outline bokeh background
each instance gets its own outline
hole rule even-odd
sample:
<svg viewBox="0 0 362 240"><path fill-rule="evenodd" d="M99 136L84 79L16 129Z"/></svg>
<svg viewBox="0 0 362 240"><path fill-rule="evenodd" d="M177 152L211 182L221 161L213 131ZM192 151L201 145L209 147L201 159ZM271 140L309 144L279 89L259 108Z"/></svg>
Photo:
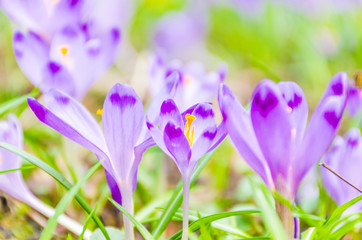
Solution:
<svg viewBox="0 0 362 240"><path fill-rule="evenodd" d="M243 105L247 105L256 84L266 77L275 81L296 81L302 88L307 98L310 111L316 106L330 78L337 72L346 71L352 80L355 71L362 69L362 24L361 0L320 0L316 1L278 0L197 0L193 1L177 0L132 0L124 2L128 9L124 17L121 46L114 65L93 85L82 103L93 113L102 106L104 98L111 87L117 82L131 84L147 106L150 102L149 77L150 60L155 53L167 53L166 61L179 59L185 62L200 60L208 71L216 71L219 65L224 62L228 65L227 83L233 90ZM201 174L191 192L190 209L199 211L200 215L245 208L256 205L249 179L258 178L235 151L227 139L219 148ZM93 154L40 123L25 105L14 111L18 113L24 129L25 149L48 163L73 182L80 178L97 160ZM155 211L155 207L163 207L180 179L179 173L173 162L155 146L146 151L140 166L138 186L134 196L136 216L143 221L158 217L162 209ZM18 67L12 50L12 35L17 26L0 10L0 103L31 92L34 87ZM23 204L0 192L0 238L37 239L46 221L41 215ZM117 210L106 200L110 194L103 171L98 171L84 187L82 193L92 206L99 201L97 212L106 226L122 226ZM320 184L317 166L300 191L298 200L304 211L325 217L336 206ZM36 195L51 206L55 206L66 191L49 176L37 168L23 171L29 187ZM264 232L260 217L242 217L228 220L228 224L256 235ZM73 202L66 213L82 223L87 217L77 203ZM164 237L170 236L180 229L180 222L174 221L167 228ZM344 133L352 123L351 118L345 114L340 133ZM60 240L66 237L66 231L58 226L57 236ZM91 221L90 228L96 228ZM308 224L302 222L302 228Z"/></svg>

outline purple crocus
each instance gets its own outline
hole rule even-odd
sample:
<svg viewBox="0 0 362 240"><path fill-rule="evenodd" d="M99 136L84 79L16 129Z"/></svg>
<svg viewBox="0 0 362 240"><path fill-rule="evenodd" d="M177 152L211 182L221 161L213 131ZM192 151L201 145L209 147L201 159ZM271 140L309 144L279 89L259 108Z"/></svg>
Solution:
<svg viewBox="0 0 362 240"><path fill-rule="evenodd" d="M180 77L174 98L173 98L180 110L183 111L199 102L207 102L211 101L216 97L219 84L224 81L227 72L227 68L226 64L221 64L217 72L207 72L201 62L194 61L186 63L185 66L180 60L175 60L166 65L164 58L161 54L157 54L151 60L149 76L149 89L152 96L155 96L165 84L165 79L173 72L179 73Z"/></svg>
<svg viewBox="0 0 362 240"><path fill-rule="evenodd" d="M34 196L27 186L22 176L21 171L14 171L0 174L0 190L21 201L27 204L47 217L54 216L55 210L39 200L36 196ZM4 142L15 146L16 147L21 149L23 144L23 132L20 124L17 118L13 115L9 115L9 121L0 121L0 142ZM21 158L16 154L2 148L0 148L0 171L15 169L21 168ZM58 218L58 222L69 230L78 235L82 233L83 226L77 222L63 214ZM87 230L84 235L85 239L90 239L91 232Z"/></svg>
<svg viewBox="0 0 362 240"><path fill-rule="evenodd" d="M331 149L326 154L322 160L325 163L334 171L340 175L352 184L362 190L361 167L362 169L362 138L359 129L350 129L344 138L337 136L332 145ZM325 168L321 168L322 179L326 189L332 198L336 201L339 206L362 194ZM362 203L360 202L350 207L347 211L349 213L354 213L362 211Z"/></svg>
<svg viewBox="0 0 362 240"><path fill-rule="evenodd" d="M16 23L29 31L36 32L44 39L49 42L57 31L68 25L72 24L73 25L80 24L80 13L81 13L84 1L74 0L64 0L60 1L48 0L0 0L0 9L12 19Z"/></svg>
<svg viewBox="0 0 362 240"><path fill-rule="evenodd" d="M213 107L211 103L200 103L193 106L181 114L176 104L171 98L163 102L159 111L159 115L155 121L151 121L146 116L147 126L152 137L158 146L169 156L174 160L181 174L183 182L183 235L182 239L187 239L188 233L188 220L189 198L190 181L191 175L200 159L200 158L213 149L225 138L226 134L222 123L218 128L215 122L214 111Z"/></svg>
<svg viewBox="0 0 362 240"><path fill-rule="evenodd" d="M348 76L344 73L339 73L333 77L312 116L307 127L308 111L308 105L302 90L295 82L281 82L277 84L270 80L264 80L258 84L252 96L250 114L243 108L227 85L221 84L219 92L219 103L229 135L240 154L272 190L276 190L285 197L293 201L300 182L306 174L327 150L336 134L346 103L348 87ZM281 216L283 223L290 224L291 213L285 219ZM287 230L291 228L289 224ZM291 230L288 234L293 234Z"/></svg>
<svg viewBox="0 0 362 240"><path fill-rule="evenodd" d="M74 141L93 152L102 163L105 169L108 183L111 189L113 198L123 206L129 213L133 214L133 206L132 195L136 187L137 179L137 170L143 154L148 147L154 144L151 138L147 136L147 130L144 119L144 112L142 103L132 87L120 84L116 84L110 91L105 99L102 112L103 132L97 122L84 106L68 95L58 90L52 89L44 95L47 108L42 105L34 98L28 98L29 105L39 120ZM124 216L126 239L134 239L133 226L129 219Z"/></svg>
<svg viewBox="0 0 362 240"><path fill-rule="evenodd" d="M15 57L20 68L34 85L39 87L41 91L45 92L52 88L56 88L61 90L78 99L82 99L85 95L90 87L112 64L116 54L120 39L120 32L114 28L109 28L107 32L100 36L95 38L90 37L87 28L83 29L75 27L67 26L57 33L52 40L51 44L47 44L40 36L32 32L25 34L18 32L15 33L13 39L13 46Z"/></svg>

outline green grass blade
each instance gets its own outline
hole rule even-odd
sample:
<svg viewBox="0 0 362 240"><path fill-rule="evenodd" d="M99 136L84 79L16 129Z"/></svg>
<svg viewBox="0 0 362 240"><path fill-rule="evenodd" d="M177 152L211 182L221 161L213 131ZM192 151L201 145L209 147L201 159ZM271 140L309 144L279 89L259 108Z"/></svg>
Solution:
<svg viewBox="0 0 362 240"><path fill-rule="evenodd" d="M82 240L83 238L83 236L91 219L92 219L92 217L95 213L96 210L98 206L98 203L97 203L91 212L88 216L83 227L82 233L81 234L78 239L78 240Z"/></svg>
<svg viewBox="0 0 362 240"><path fill-rule="evenodd" d="M25 170L32 169L35 167L33 166L25 166L23 167L14 169L10 169L2 171L0 171L0 174L9 173L7 172L21 171Z"/></svg>
<svg viewBox="0 0 362 240"><path fill-rule="evenodd" d="M205 225L217 220L229 217L238 216L248 214L253 214L260 213L260 210L256 210L252 209L254 210L248 210L236 211L220 213L211 215L204 217L202 217L197 220L193 222L189 225L189 231L194 232L200 229L201 223L205 224ZM173 235L169 240L173 240L180 239L182 235L182 230L180 230L180 231Z"/></svg>
<svg viewBox="0 0 362 240"><path fill-rule="evenodd" d="M140 223L129 213L120 205L117 202L110 198L108 198L111 203L125 215L129 218L141 234L144 238L146 240L151 240L155 239L153 237L144 226Z"/></svg>
<svg viewBox="0 0 362 240"><path fill-rule="evenodd" d="M10 151L20 156L27 161L40 168L51 176L63 186L67 189L69 190L73 187L71 183L66 179L65 179L63 175L47 164L43 161L28 153L12 145L8 144L4 142L0 142L0 147ZM77 201L87 213L91 213L92 209L88 204L83 197L76 193L75 198ZM103 224L99 218L95 215L93 215L93 219L100 229L104 235L107 240L111 240Z"/></svg>
<svg viewBox="0 0 362 240"><path fill-rule="evenodd" d="M156 239L158 239L167 226L168 224L172 219L172 218L182 203L182 181L180 180L171 198L168 203L159 220L157 223L152 235ZM208 162L213 154L218 148L217 146L214 150L204 156L199 162L192 175L191 180L191 186L192 186L201 171L205 166Z"/></svg>
<svg viewBox="0 0 362 240"><path fill-rule="evenodd" d="M282 224L274 208L270 203L269 198L268 200L269 189L262 183L257 183L252 180L250 181L253 186L254 192L254 198L258 205L261 209L263 222L267 230L270 232L272 239L277 240L287 240L286 235Z"/></svg>
<svg viewBox="0 0 362 240"><path fill-rule="evenodd" d="M39 94L38 93L37 91L33 91L32 93L15 98L0 104L0 116L4 115L7 111L22 104L26 102L29 97L35 97Z"/></svg>
<svg viewBox="0 0 362 240"><path fill-rule="evenodd" d="M49 219L46 226L43 230L40 237L40 240L47 240L51 239L54 231L57 225L57 221L59 216L64 213L68 205L74 197L79 191L80 189L91 176L101 167L101 163L97 162L76 184L69 190L59 202L56 207L54 215Z"/></svg>

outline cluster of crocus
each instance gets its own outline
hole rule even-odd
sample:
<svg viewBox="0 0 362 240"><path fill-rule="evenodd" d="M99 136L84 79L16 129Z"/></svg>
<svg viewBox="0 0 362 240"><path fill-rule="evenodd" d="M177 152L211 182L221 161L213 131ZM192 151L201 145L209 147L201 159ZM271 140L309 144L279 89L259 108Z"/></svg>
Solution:
<svg viewBox="0 0 362 240"><path fill-rule="evenodd" d="M184 65L180 60L174 60L167 64L163 55L161 54L155 54L151 60L149 76L149 89L152 96L156 96L164 84L167 76L174 72L178 72L180 76L174 98L173 98L180 111L184 111L188 108L200 102L208 102L213 100L217 94L218 85L223 82L227 73L227 67L225 64L221 64L217 72L207 72L201 62L191 61Z"/></svg>
<svg viewBox="0 0 362 240"><path fill-rule="evenodd" d="M329 148L339 126L346 103L348 88L348 76L344 73L339 73L333 77L312 116L307 127L308 107L304 94L300 87L295 82L281 82L277 84L270 80L262 80L254 91L251 103L250 113L248 113L237 100L228 86L224 84L219 88L219 103L229 135L235 146L245 160L261 177L270 188L277 191L287 198L293 201L298 187L304 176ZM277 209L289 236L293 236L293 222L291 213L278 204Z"/></svg>
<svg viewBox="0 0 362 240"><path fill-rule="evenodd" d="M21 158L17 155L7 150L0 148L0 171L15 170L0 174L0 190L5 192L11 196L27 204L47 217L54 216L55 210L44 203L34 196L27 186L23 178L20 170L18 170L21 166ZM13 115L9 115L9 121L0 121L0 142L5 142L22 149L23 141L23 132L20 124L17 118ZM63 214L58 218L58 222L71 231L78 235L82 233L83 226L77 222ZM84 239L90 239L91 233L87 230L84 235Z"/></svg>
<svg viewBox="0 0 362 240"><path fill-rule="evenodd" d="M19 31L14 32L13 43L14 53L19 66L24 73L34 85L39 87L44 92L52 88L61 89L77 99L82 99L94 82L111 66L116 55L120 39L120 32L117 25L114 21L110 21L108 27L103 24L97 24L97 11L92 11L96 6L95 2L91 1L86 4L85 1L42 1L38 0L30 2L27 1L23 2L17 0L13 1L0 1L0 8L22 27L28 31L25 34Z"/></svg>
<svg viewBox="0 0 362 240"><path fill-rule="evenodd" d="M330 168L345 179L350 183L360 189L362 189L361 175L360 171L362 167L362 138L359 129L351 129L345 136L344 138L337 136L332 145L331 149L326 154L322 160ZM334 174L325 168L321 168L321 171L323 182L328 192L337 203L339 205L343 204L360 195L361 193L357 190L343 181ZM350 213L360 212L362 208L362 203L360 202L350 207L347 211Z"/></svg>

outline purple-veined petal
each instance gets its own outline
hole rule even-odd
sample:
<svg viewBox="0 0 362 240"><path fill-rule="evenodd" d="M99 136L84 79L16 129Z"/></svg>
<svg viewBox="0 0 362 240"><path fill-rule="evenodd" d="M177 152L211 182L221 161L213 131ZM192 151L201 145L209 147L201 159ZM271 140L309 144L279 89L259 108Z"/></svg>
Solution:
<svg viewBox="0 0 362 240"><path fill-rule="evenodd" d="M118 204L122 205L122 198L121 193L118 186L116 181L114 179L111 174L106 171L108 170L105 170L106 179L111 192L112 197ZM119 211L118 208L117 210Z"/></svg>
<svg viewBox="0 0 362 240"><path fill-rule="evenodd" d="M137 142L141 132L144 119L144 113L143 106L141 101L131 86L119 84L116 84L109 92L104 102L103 111L103 126L104 136L110 153L112 166L115 170L117 175L123 180L129 179L129 172L132 166L134 159L134 147Z"/></svg>
<svg viewBox="0 0 362 240"><path fill-rule="evenodd" d="M216 136L215 136L211 145L208 151L209 152L211 151L219 145L225 138L228 134L227 127L226 129L225 121L222 121L218 127L217 126L217 131Z"/></svg>
<svg viewBox="0 0 362 240"><path fill-rule="evenodd" d="M217 133L217 128L215 123L214 122L214 126L211 126L205 129L204 127L203 132L195 141L194 139L194 141L191 152L192 150L191 158L188 171L192 172L201 158L202 157L208 152L213 141Z"/></svg>
<svg viewBox="0 0 362 240"><path fill-rule="evenodd" d="M169 76L165 79L165 81L164 85L158 93L154 97L148 108L147 113L147 118L148 118L150 122L155 123L160 120L159 119L159 114L161 107L162 103L167 99L173 98L175 94L178 84L180 76L176 71Z"/></svg>
<svg viewBox="0 0 362 240"><path fill-rule="evenodd" d="M160 109L159 124L159 128L163 131L168 123L171 121L179 128L183 128L184 126L184 122L182 118L181 119L181 114L178 108L175 103L172 99L166 99L162 104Z"/></svg>
<svg viewBox="0 0 362 240"><path fill-rule="evenodd" d="M228 86L224 84L221 84L219 90L219 104L223 117L223 122L221 126L227 130L234 145L244 159L255 172L264 180L267 185L271 186L274 184L270 178L270 173L263 155L258 144L252 125L251 120L249 115L235 97Z"/></svg>
<svg viewBox="0 0 362 240"><path fill-rule="evenodd" d="M295 191L301 180L308 171L323 155L326 152L334 138L339 127L340 121L345 108L347 97L348 79L346 75L342 73L343 74L338 74L333 77L325 93L328 97L322 99L313 114L311 118L300 148L298 149L297 156L293 164L294 174L294 191ZM331 92L335 93L335 95L328 94Z"/></svg>
<svg viewBox="0 0 362 240"><path fill-rule="evenodd" d="M69 96L57 90L53 89L44 95L48 108L44 107L34 98L28 98L28 103L30 107L39 120L50 127L96 154L104 167L108 172L114 174L110 164L108 150L103 135L99 126L87 109L78 102Z"/></svg>
<svg viewBox="0 0 362 240"><path fill-rule="evenodd" d="M300 87L296 83L292 82L281 82L277 84L285 101L286 101L291 124L292 128L292 138L294 141L294 149L299 146L302 140L305 130L307 122L308 116L308 105L304 93Z"/></svg>
<svg viewBox="0 0 362 240"><path fill-rule="evenodd" d="M191 128L194 128L194 136L193 138L195 143L197 141L199 137L203 137L203 135L205 131L205 129L214 128L216 129L215 116L214 110L212 104L210 103L199 103L192 112L191 115L195 116L195 120L192 123Z"/></svg>
<svg viewBox="0 0 362 240"><path fill-rule="evenodd" d="M43 82L41 83L40 88L43 92L46 92L53 88L60 90L68 94L73 97L76 97L76 91L75 84L74 80L71 75L66 68L65 68L60 64L53 62L49 61L44 68L43 73Z"/></svg>
<svg viewBox="0 0 362 240"><path fill-rule="evenodd" d="M290 118L287 111L287 105L283 98L279 89L275 83L270 80L263 80L256 88L253 95L253 99L251 105L251 117L253 128L261 150L269 166L275 185L280 181L288 179L291 161L292 151L292 130ZM280 191L284 191L286 189L277 189Z"/></svg>
<svg viewBox="0 0 362 240"><path fill-rule="evenodd" d="M361 111L362 107L362 91L360 87L351 86L349 89L348 99L347 106L348 113L353 117Z"/></svg>
<svg viewBox="0 0 362 240"><path fill-rule="evenodd" d="M164 135L164 139L165 145L167 148L179 169L182 175L187 173L188 168L189 166L189 162L191 155L191 148L189 143L182 129L178 127L173 122L169 122L166 126L165 128Z"/></svg>
<svg viewBox="0 0 362 240"><path fill-rule="evenodd" d="M31 32L25 35L20 32L15 32L13 39L13 48L16 60L20 68L33 84L34 86L38 86L43 80L43 69L46 65L48 61L49 55L49 46L37 35Z"/></svg>

